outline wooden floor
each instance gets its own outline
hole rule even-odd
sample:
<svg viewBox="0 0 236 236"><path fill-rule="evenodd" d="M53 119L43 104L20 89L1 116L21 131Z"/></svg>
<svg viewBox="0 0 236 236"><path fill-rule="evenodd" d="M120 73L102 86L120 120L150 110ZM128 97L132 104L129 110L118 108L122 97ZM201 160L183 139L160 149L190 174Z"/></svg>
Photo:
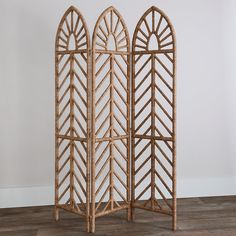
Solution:
<svg viewBox="0 0 236 236"><path fill-rule="evenodd" d="M124 211L108 216L97 219L96 232L94 235L105 236L109 235L118 236L139 236L143 235L148 236L206 236L210 235L219 236L236 236L236 196L228 197L199 198L185 199L178 200L178 229L175 233L170 230L171 226L171 222L170 217L141 210L136 210L136 217L135 222L129 223L125 220L125 213ZM77 236L92 235L85 232L85 223L81 218L73 214L61 210L61 221L55 222L53 218L53 207L45 206L43 207L17 208L11 209L0 209L0 236Z"/></svg>

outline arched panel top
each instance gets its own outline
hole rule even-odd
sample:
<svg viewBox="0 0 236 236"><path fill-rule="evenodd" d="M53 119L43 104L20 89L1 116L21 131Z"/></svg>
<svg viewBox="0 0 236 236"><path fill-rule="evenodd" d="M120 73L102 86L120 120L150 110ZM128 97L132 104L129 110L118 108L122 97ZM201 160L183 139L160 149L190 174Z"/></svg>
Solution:
<svg viewBox="0 0 236 236"><path fill-rule="evenodd" d="M75 7L71 6L65 13L62 18L59 25L57 32L56 39L56 51L69 51L84 50L89 49L90 42L89 37L89 33L87 27L87 26L83 17L81 14Z"/></svg>
<svg viewBox="0 0 236 236"><path fill-rule="evenodd" d="M173 27L168 17L161 10L154 6L150 7L143 15L139 21L136 27L133 37L133 51L141 51L162 50L175 50L175 35Z"/></svg>
<svg viewBox="0 0 236 236"><path fill-rule="evenodd" d="M128 31L123 19L119 12L113 7L112 6L108 8L101 14L96 23L93 35L93 49L97 50L108 51L122 51L129 52L130 50L130 41Z"/></svg>

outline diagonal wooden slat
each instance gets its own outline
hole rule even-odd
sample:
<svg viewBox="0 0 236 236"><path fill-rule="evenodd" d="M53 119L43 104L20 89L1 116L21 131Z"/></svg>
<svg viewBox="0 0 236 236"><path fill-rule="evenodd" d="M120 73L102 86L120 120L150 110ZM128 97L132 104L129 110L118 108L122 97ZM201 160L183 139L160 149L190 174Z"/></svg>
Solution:
<svg viewBox="0 0 236 236"><path fill-rule="evenodd" d="M75 77L83 89L85 93L87 93L87 89L83 82L82 82L80 78L75 70L73 70L73 74L74 72Z"/></svg>
<svg viewBox="0 0 236 236"><path fill-rule="evenodd" d="M95 180L97 180L101 175L104 171L106 166L108 165L106 164L109 164L110 159L110 155L103 164L101 168L99 170L96 176L95 175Z"/></svg>
<svg viewBox="0 0 236 236"><path fill-rule="evenodd" d="M87 107L87 103L83 96L82 96L80 92L77 88L77 86L76 88L73 84L73 88L76 92L78 96L79 96L85 107Z"/></svg>
<svg viewBox="0 0 236 236"><path fill-rule="evenodd" d="M166 154L157 143L155 140L155 144L157 148L168 162L169 162L170 165L173 166L173 163L172 162Z"/></svg>
<svg viewBox="0 0 236 236"><path fill-rule="evenodd" d="M85 182L86 182L87 177L86 176L79 163L77 159L73 158L73 160L76 165L76 166L78 169Z"/></svg>
<svg viewBox="0 0 236 236"><path fill-rule="evenodd" d="M69 184L58 198L58 201L60 201L69 189L70 187L70 186Z"/></svg>
<svg viewBox="0 0 236 236"><path fill-rule="evenodd" d="M114 116L114 120L116 120L119 125L126 134L127 134L127 130L122 123L119 118L115 115Z"/></svg>
<svg viewBox="0 0 236 236"><path fill-rule="evenodd" d="M155 188L161 196L162 198L163 199L170 209L174 208L169 204L169 203L165 196L162 192L155 183Z"/></svg>
<svg viewBox="0 0 236 236"><path fill-rule="evenodd" d="M155 88L156 88L158 92L159 90L159 92L162 96L168 103L172 108L173 106L173 104L161 89L155 84Z"/></svg>
<svg viewBox="0 0 236 236"><path fill-rule="evenodd" d="M161 118L155 113L155 116L158 120L163 126L171 136L173 135L172 131L171 131Z"/></svg>
<svg viewBox="0 0 236 236"><path fill-rule="evenodd" d="M135 130L135 133L137 133L137 132L145 123L151 116L151 113L149 113L146 117L139 125Z"/></svg>
<svg viewBox="0 0 236 236"><path fill-rule="evenodd" d="M96 135L99 134L102 129L107 122L110 118L111 114L107 114L109 115L104 119L102 123L96 131L95 135L96 133Z"/></svg>
<svg viewBox="0 0 236 236"><path fill-rule="evenodd" d="M122 87L127 94L127 88L126 87L119 76L118 76L116 72L114 70L114 74L117 79L117 80Z"/></svg>
<svg viewBox="0 0 236 236"><path fill-rule="evenodd" d="M128 191L128 189L127 185L116 172L117 171L113 171L114 176L115 175L118 180L127 191Z"/></svg>
<svg viewBox="0 0 236 236"><path fill-rule="evenodd" d="M114 143L114 146L116 149L120 154L126 162L128 161L126 156L119 147L119 146Z"/></svg>
<svg viewBox="0 0 236 236"><path fill-rule="evenodd" d="M101 116L104 112L105 110L108 106L109 104L110 106L111 100L112 99L108 99L108 100L104 106L103 107L95 118L95 121L97 121Z"/></svg>
<svg viewBox="0 0 236 236"><path fill-rule="evenodd" d="M119 104L114 100L114 103L115 105L118 109L122 115L126 120L128 119L127 116L121 108Z"/></svg>
<svg viewBox="0 0 236 236"><path fill-rule="evenodd" d="M151 89L152 85L150 84L143 92L141 95L140 94L138 98L134 103L134 105L137 105L141 99L145 96L147 92Z"/></svg>
<svg viewBox="0 0 236 236"><path fill-rule="evenodd" d="M137 91L142 85L146 80L150 74L151 74L152 70L150 70L141 81L138 85L138 87L137 85L134 91L137 92Z"/></svg>
<svg viewBox="0 0 236 236"><path fill-rule="evenodd" d="M146 150L151 144L151 142L148 142L139 153L140 154L136 155L135 160L136 162L139 158Z"/></svg>
<svg viewBox="0 0 236 236"><path fill-rule="evenodd" d="M120 91L114 86L113 85L114 90L118 95L126 106L127 102L126 99L125 99Z"/></svg>
<svg viewBox="0 0 236 236"><path fill-rule="evenodd" d="M66 151L67 151L71 144L70 141L66 146L58 157L58 162L62 157L62 155L63 157Z"/></svg>
<svg viewBox="0 0 236 236"><path fill-rule="evenodd" d="M151 102L151 97L143 106L138 112L135 116L134 118L137 119L147 107Z"/></svg>
<svg viewBox="0 0 236 236"><path fill-rule="evenodd" d="M151 56L149 57L148 58L144 64L143 62L143 65L141 67L134 76L135 77L137 77L143 70L151 60Z"/></svg>
<svg viewBox="0 0 236 236"><path fill-rule="evenodd" d="M97 189L95 193L95 195L96 197L101 190L109 176L110 176L111 172L110 170L105 176L102 181L101 183Z"/></svg>
<svg viewBox="0 0 236 236"><path fill-rule="evenodd" d="M83 127L79 121L76 116L74 118L76 122L80 128L80 129L84 135L85 137L87 134ZM80 136L79 134L78 136Z"/></svg>
<svg viewBox="0 0 236 236"><path fill-rule="evenodd" d="M106 147L104 149L95 163L95 166L97 166L100 162L107 151L110 146L109 142Z"/></svg>
<svg viewBox="0 0 236 236"><path fill-rule="evenodd" d="M108 71L105 76L104 76L96 87L95 92L99 91L98 90L102 85L107 78L109 74L110 76L111 70L108 70Z"/></svg>
<svg viewBox="0 0 236 236"><path fill-rule="evenodd" d="M86 167L86 163L87 164L85 159L84 158L84 157L78 148L77 145L74 145L75 150L78 154L80 158L80 159L83 163Z"/></svg>
<svg viewBox="0 0 236 236"><path fill-rule="evenodd" d="M110 55L100 67L96 73L95 76L98 77L100 73L101 73L104 68L108 63L110 60Z"/></svg>
<svg viewBox="0 0 236 236"><path fill-rule="evenodd" d="M59 128L59 132L61 132L61 131L65 125L68 120L69 120L70 116L70 113L65 119Z"/></svg>
<svg viewBox="0 0 236 236"><path fill-rule="evenodd" d="M65 111L69 104L70 104L70 100L69 99L62 109L58 116L59 119Z"/></svg>
<svg viewBox="0 0 236 236"><path fill-rule="evenodd" d="M111 85L109 85L101 95L98 99L95 104L95 106L97 106L103 98L108 92L110 92Z"/></svg>
<svg viewBox="0 0 236 236"><path fill-rule="evenodd" d="M149 171L145 173L141 179L135 184L135 188L137 188L144 180L145 179L149 176L148 175L152 174L151 173L151 168Z"/></svg>
<svg viewBox="0 0 236 236"><path fill-rule="evenodd" d="M158 178L159 180L160 178L160 180L165 187L171 196L173 194L171 190L164 180L155 169L155 173Z"/></svg>
<svg viewBox="0 0 236 236"><path fill-rule="evenodd" d="M110 185L109 185L104 192L98 203L97 202L95 210L96 212L99 208L106 195L110 189Z"/></svg>
<svg viewBox="0 0 236 236"><path fill-rule="evenodd" d="M66 163L67 165L70 159L70 156L68 156L66 160L65 160L61 166L58 171L59 173L63 170L66 165Z"/></svg>
<svg viewBox="0 0 236 236"><path fill-rule="evenodd" d="M128 203L126 198L116 186L114 186L114 190L117 192L124 202Z"/></svg>
<svg viewBox="0 0 236 236"><path fill-rule="evenodd" d="M156 69L155 72L156 74L166 86L172 93L173 91L173 89L171 87L165 80L158 72Z"/></svg>
<svg viewBox="0 0 236 236"><path fill-rule="evenodd" d="M161 109L165 114L167 116L169 120L173 122L173 119L170 115L166 110L156 98L154 99L159 108L161 108Z"/></svg>
<svg viewBox="0 0 236 236"><path fill-rule="evenodd" d="M154 56L154 58L155 58L158 63L159 61L159 63L162 67L163 68L164 68L167 73L173 78L173 74L171 72L167 67L158 57L159 56Z"/></svg>
<svg viewBox="0 0 236 236"><path fill-rule="evenodd" d="M60 188L63 184L67 178L70 174L70 172L69 170L60 182L59 181L58 187Z"/></svg>
<svg viewBox="0 0 236 236"><path fill-rule="evenodd" d="M151 154L149 157L145 159L141 165L135 170L135 176L141 169L142 171L142 168L146 165L149 160L150 162L150 160L152 156Z"/></svg>
<svg viewBox="0 0 236 236"><path fill-rule="evenodd" d="M156 155L154 155L155 159L165 172L172 181L173 176L172 178L172 176L165 166L164 165L159 159Z"/></svg>

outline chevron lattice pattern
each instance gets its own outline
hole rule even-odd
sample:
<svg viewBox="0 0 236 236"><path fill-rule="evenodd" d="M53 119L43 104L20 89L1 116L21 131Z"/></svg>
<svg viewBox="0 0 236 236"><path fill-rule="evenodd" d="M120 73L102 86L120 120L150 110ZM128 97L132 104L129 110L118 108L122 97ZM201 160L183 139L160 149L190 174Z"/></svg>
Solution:
<svg viewBox="0 0 236 236"><path fill-rule="evenodd" d="M65 209L79 214L85 217L89 218L89 190L90 184L88 180L89 170L89 149L88 135L89 131L88 116L88 70L89 40L86 26L80 13L74 7L70 7L66 12L62 19L58 29L56 41L56 131L56 179L55 183L56 187L55 197L56 207Z"/></svg>
<svg viewBox="0 0 236 236"><path fill-rule="evenodd" d="M172 216L173 229L176 230L176 136L175 125L176 121L175 112L175 68L176 62L175 53L175 38L172 25L164 13L155 7L148 9L141 18L137 25L134 33L131 53L129 35L124 21L119 13L114 7L110 7L101 14L96 23L93 35L91 49L89 35L84 19L76 8L70 7L63 16L58 28L56 40L55 72L56 76L56 108L55 135L56 139L55 190L55 217L59 219L59 207L86 217L87 232L95 232L95 218L126 208L128 221L134 217L134 209L139 208ZM131 69L132 67L132 94L130 85Z"/></svg>
<svg viewBox="0 0 236 236"><path fill-rule="evenodd" d="M92 206L92 217L94 222L95 217L107 214L111 212L130 207L129 201L130 197L130 146L130 134L129 136L130 127L129 123L130 107L130 72L129 37L123 20L118 12L112 7L104 11L98 20L94 31L93 40L93 61L94 65L93 76L93 112L94 116L93 125L94 134L93 141L93 157L92 162L93 168L92 173L94 173L92 179L92 204L94 201L94 206Z"/></svg>
<svg viewBox="0 0 236 236"><path fill-rule="evenodd" d="M166 214L173 216L173 227L175 230L176 224L176 205L175 182L175 42L173 30L167 18L159 9L152 6L143 16L138 23L133 38L133 71L132 104L133 108L132 117L133 124L132 129L132 169L133 173L132 180L132 206Z"/></svg>

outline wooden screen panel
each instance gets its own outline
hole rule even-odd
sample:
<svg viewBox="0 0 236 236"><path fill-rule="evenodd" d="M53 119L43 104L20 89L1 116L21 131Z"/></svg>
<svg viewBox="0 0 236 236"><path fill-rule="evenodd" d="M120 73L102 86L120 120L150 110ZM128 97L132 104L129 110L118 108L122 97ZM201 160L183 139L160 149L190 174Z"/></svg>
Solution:
<svg viewBox="0 0 236 236"><path fill-rule="evenodd" d="M60 208L77 213L87 218L87 229L89 229L89 209L90 190L89 173L90 169L89 150L90 146L89 141L89 132L90 128L89 119L89 83L88 68L89 46L89 34L84 20L79 11L75 7L70 7L63 16L58 28L56 39L55 73L56 101L56 119L55 123L56 155L56 163L55 170L56 174L55 181L55 193L56 219L59 219L58 208Z"/></svg>
<svg viewBox="0 0 236 236"><path fill-rule="evenodd" d="M93 115L92 122L92 192L91 198L92 204L91 215L92 223L91 221L92 233L95 229L95 217L101 216L122 209L128 209L128 217L130 214L130 125L130 45L127 29L121 16L115 8L111 7L103 11L96 24L93 36L92 61L93 66L92 97L92 113Z"/></svg>
<svg viewBox="0 0 236 236"><path fill-rule="evenodd" d="M143 15L137 25L133 36L132 55L132 207L155 211L173 216L173 228L175 231L176 225L176 211L175 156L176 151L175 144L175 38L173 28L165 14L155 7L151 7Z"/></svg>

